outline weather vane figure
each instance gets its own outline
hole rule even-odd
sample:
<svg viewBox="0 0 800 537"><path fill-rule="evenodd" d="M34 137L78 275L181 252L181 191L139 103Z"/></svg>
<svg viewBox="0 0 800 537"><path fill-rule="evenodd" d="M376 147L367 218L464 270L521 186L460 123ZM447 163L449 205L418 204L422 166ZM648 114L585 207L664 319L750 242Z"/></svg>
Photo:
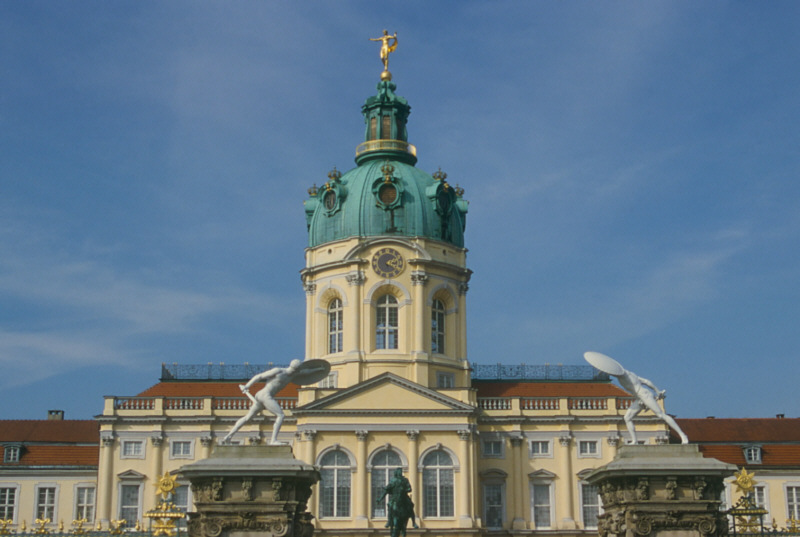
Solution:
<svg viewBox="0 0 800 537"><path fill-rule="evenodd" d="M245 384L239 386L241 391L253 402L247 414L238 420L228 434L222 439L221 443L227 443L236 432L263 410L267 410L276 416L269 445L282 445L277 439L284 417L284 413L279 403L275 398L276 394L290 382L300 385L313 384L325 378L330 373L330 365L326 360L314 359L303 362L293 359L288 367L276 367L255 375ZM253 384L266 381L266 385L253 396L249 391Z"/></svg>
<svg viewBox="0 0 800 537"><path fill-rule="evenodd" d="M397 34L395 31L394 35L389 35L387 30L383 29L383 36L376 38L370 38L370 41L381 41L382 43L380 51L380 58L383 64L384 68L383 72L381 74L381 80L391 80L391 74L388 69L389 55L395 51L397 47Z"/></svg>
<svg viewBox="0 0 800 537"><path fill-rule="evenodd" d="M687 444L689 439L672 417L667 414L658 404L658 400L665 398L665 390L660 390L649 380L638 376L632 372L625 369L615 360L605 355L595 352L585 352L584 356L585 360L599 370L616 377L623 388L636 398L624 416L624 420L631 437L630 444L637 444L637 439L633 419L645 408L651 410L655 416L663 421L679 435L683 444Z"/></svg>

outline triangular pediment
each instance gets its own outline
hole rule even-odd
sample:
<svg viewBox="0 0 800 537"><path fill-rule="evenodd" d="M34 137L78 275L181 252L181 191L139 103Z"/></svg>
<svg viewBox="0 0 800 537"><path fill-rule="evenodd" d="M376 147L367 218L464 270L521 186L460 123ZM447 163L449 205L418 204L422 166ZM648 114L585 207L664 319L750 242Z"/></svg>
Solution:
<svg viewBox="0 0 800 537"><path fill-rule="evenodd" d="M476 411L475 407L398 376L391 373L385 373L336 393L294 409L292 413L296 415L327 414L388 414L444 413L451 414L470 414Z"/></svg>
<svg viewBox="0 0 800 537"><path fill-rule="evenodd" d="M120 473L117 475L118 479L123 480L142 480L147 479L145 475L141 473L131 469L125 471Z"/></svg>

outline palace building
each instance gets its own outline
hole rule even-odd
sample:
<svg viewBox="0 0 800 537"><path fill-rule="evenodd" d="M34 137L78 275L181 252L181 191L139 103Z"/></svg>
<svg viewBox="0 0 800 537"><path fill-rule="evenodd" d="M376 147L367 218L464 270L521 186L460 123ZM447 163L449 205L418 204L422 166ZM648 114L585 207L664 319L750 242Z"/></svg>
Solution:
<svg viewBox="0 0 800 537"><path fill-rule="evenodd" d="M480 366L468 360L466 315L469 277L465 243L468 204L461 188L452 186L441 169L430 173L417 168L416 148L408 142L409 103L395 93L397 85L384 73L374 94L364 102L365 139L356 148L355 167L345 173L332 169L324 186L311 188L304 204L308 235L302 279L306 302L305 359L324 359L332 365L330 375L315 386L289 385L277 395L286 416L279 439L291 444L296 457L319 467L321 476L309 504L318 536L386 535L386 503L376 501L394 469L401 468L412 484L418 529L408 531L424 536L523 533L557 535L595 534L599 504L597 489L581 480L588 472L611 461L627 433L622 419L633 398L590 366ZM268 366L234 365L190 366L164 365L159 382L133 396L108 396L94 426L99 428L99 448L92 479L82 474L68 485L36 488L64 496L51 520L71 520L80 490L88 479L96 502L90 513L97 523L124 519L130 528L157 504L155 484L160 476L206 456L250 405L237 386ZM0 473L0 499L15 527L39 514L37 493L27 485L15 487L13 499L6 496L9 464ZM245 425L232 439L241 444L264 444L269 437L274 419L266 414ZM668 428L647 412L636 419L640 441L649 444L668 442ZM185 482L176 492L175 504L191 511L192 494ZM6 452L24 443L7 439Z"/></svg>

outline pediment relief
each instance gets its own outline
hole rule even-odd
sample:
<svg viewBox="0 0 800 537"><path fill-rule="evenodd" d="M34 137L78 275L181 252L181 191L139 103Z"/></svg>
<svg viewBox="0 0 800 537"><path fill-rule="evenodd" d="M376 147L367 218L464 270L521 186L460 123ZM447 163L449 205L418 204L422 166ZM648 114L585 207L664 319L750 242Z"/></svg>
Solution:
<svg viewBox="0 0 800 537"><path fill-rule="evenodd" d="M361 412L365 413L386 412L423 412L471 413L475 411L474 407L433 390L407 380L391 373L385 373L352 387L294 409L293 413L297 415L320 412Z"/></svg>

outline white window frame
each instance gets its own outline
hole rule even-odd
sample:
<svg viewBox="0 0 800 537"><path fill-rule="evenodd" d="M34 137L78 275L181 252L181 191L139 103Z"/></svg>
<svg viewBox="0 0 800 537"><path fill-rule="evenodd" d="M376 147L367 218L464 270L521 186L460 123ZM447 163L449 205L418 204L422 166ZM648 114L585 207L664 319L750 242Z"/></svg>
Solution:
<svg viewBox="0 0 800 537"><path fill-rule="evenodd" d="M120 459L145 459L146 453L146 448L147 444L144 439L123 439L120 444ZM130 454L126 454L127 446L137 445L137 443L140 447L140 453Z"/></svg>
<svg viewBox="0 0 800 537"><path fill-rule="evenodd" d="M530 519L535 530L549 529L553 529L554 514L554 490L553 481L549 479L534 479L530 481ZM535 514L536 510L535 497L535 486L546 486L548 489L548 502L549 520L547 525L539 525Z"/></svg>
<svg viewBox="0 0 800 537"><path fill-rule="evenodd" d="M582 481L579 482L580 498L580 506L581 522L585 530L597 530L597 520L594 525L588 525L585 519L585 509L588 507L592 507L596 505L597 509L597 513L598 517L603 512L602 505L599 495L599 488L595 486L598 492L594 499L596 503L587 506L586 500L587 500L585 493L585 488L593 485Z"/></svg>
<svg viewBox="0 0 800 537"><path fill-rule="evenodd" d="M505 458L505 439L502 437L488 437L484 438L481 438L481 458L487 458L501 459ZM487 449L487 444L495 444L499 445L499 450L496 452Z"/></svg>
<svg viewBox="0 0 800 537"><path fill-rule="evenodd" d="M19 463L21 456L21 452L22 450L20 445L4 445L4 457L3 459L5 463Z"/></svg>
<svg viewBox="0 0 800 537"><path fill-rule="evenodd" d="M193 507L193 498L190 483L186 482L178 481L176 485L176 493L178 489L186 490L186 504L184 512L192 511ZM176 521L176 526L183 529L187 528L188 519L185 517ZM172 502L181 510L184 506L180 505L175 502Z"/></svg>
<svg viewBox="0 0 800 537"><path fill-rule="evenodd" d="M456 480L456 474L457 460L452 453L445 449L433 449L423 454L421 467L422 471L422 518L428 519L451 520L455 518L456 511L458 490ZM433 476L435 481L435 505L430 505L426 496L426 471L428 476ZM432 464L424 465L429 456L440 451L450 458L450 464ZM445 504L446 499L443 494L446 485L444 482L448 473L453 485L451 503ZM452 514L446 514L446 508L452 509ZM434 507L431 511L433 514L427 515L430 507ZM464 490L459 492L466 493Z"/></svg>
<svg viewBox="0 0 800 537"><path fill-rule="evenodd" d="M327 310L327 337L328 335L327 348L328 354L335 354L343 352L344 322L344 310L342 298L336 297L330 301ZM332 321L335 323L332 327Z"/></svg>
<svg viewBox="0 0 800 537"><path fill-rule="evenodd" d="M446 333L447 309L444 301L440 299L433 299L431 307L431 354L445 354L446 350Z"/></svg>
<svg viewBox="0 0 800 537"><path fill-rule="evenodd" d="M436 371L436 385L438 389L442 389L455 388L455 374L451 372Z"/></svg>
<svg viewBox="0 0 800 537"><path fill-rule="evenodd" d="M530 458L553 458L552 442L548 440L531 439L528 443L528 450ZM534 453L534 445L540 446L545 446L547 451L543 453L542 452Z"/></svg>
<svg viewBox="0 0 800 537"><path fill-rule="evenodd" d="M327 376L327 377L322 380L318 383L318 387L322 389L336 389L338 386L338 371L331 371Z"/></svg>
<svg viewBox="0 0 800 537"><path fill-rule="evenodd" d="M87 523L93 523L96 516L97 492L97 488L95 483L76 483L73 488L73 519L78 520L86 518ZM93 495L91 504L85 502L81 503L81 491L86 490L93 490ZM84 516L87 505L91 507L91 518ZM84 513L79 513L82 509Z"/></svg>
<svg viewBox="0 0 800 537"><path fill-rule="evenodd" d="M372 497L370 502L371 506L371 518L378 519L386 519L388 510L388 496L379 504L377 501L380 494L376 496L378 489L375 485L379 475L384 477L384 487L388 484L397 468L404 469L404 463L403 458L397 450L389 449L382 449L373 455L369 462L370 486ZM398 464L385 464L377 465L376 460L379 455L387 454L390 453L397 457ZM380 510L384 511L382 515L377 512Z"/></svg>
<svg viewBox="0 0 800 537"><path fill-rule="evenodd" d="M374 333L376 350L398 350L400 346L399 344L400 334L399 328L400 320L400 307L399 300L392 294L388 292L379 297L375 304L375 331ZM394 316L395 324L391 324L392 316ZM382 315L385 323L380 323ZM382 345L379 347L379 342L382 338Z"/></svg>
<svg viewBox="0 0 800 537"><path fill-rule="evenodd" d="M743 451L744 457L746 462L750 464L762 464L762 449L760 445L748 445L743 447Z"/></svg>
<svg viewBox="0 0 800 537"><path fill-rule="evenodd" d="M800 482L788 482L784 484L784 494L786 514L786 520L791 518L796 520L800 519Z"/></svg>
<svg viewBox="0 0 800 537"><path fill-rule="evenodd" d="M487 482L483 483L482 489L483 511L484 523L487 529L494 530L500 530L505 526L506 518L506 490L505 483L496 480L492 480ZM489 507L487 499L488 487L499 487L500 491L500 526L490 526L488 512Z"/></svg>
<svg viewBox="0 0 800 537"><path fill-rule="evenodd" d="M602 454L601 449L601 444L599 440L580 440L580 438L577 442L578 446L577 452L578 454L578 458L601 458ZM594 446L594 452L588 449L590 446ZM583 447L586 446L587 450L585 452Z"/></svg>
<svg viewBox="0 0 800 537"><path fill-rule="evenodd" d="M180 439L170 439L170 460L181 459L194 459L194 446L195 442L194 440ZM175 453L176 446L182 446L187 444L189 447L188 453Z"/></svg>
<svg viewBox="0 0 800 537"><path fill-rule="evenodd" d="M126 520L124 527L129 528L133 528L142 517L143 513L143 496L142 483L137 480L121 480L118 486L117 503L117 507L116 511L118 519L123 519L122 512L123 508L128 508L133 506L123 506L122 502L123 496L122 492L124 487L138 487L136 510L137 508L137 520Z"/></svg>
<svg viewBox="0 0 800 537"><path fill-rule="evenodd" d="M32 520L50 518L52 524L56 523L58 519L59 495L59 485L56 483L37 483L34 491L33 514ZM40 506L44 505L40 501L40 490L53 490L52 505L52 517L43 516L45 517L40 516ZM44 504L46 509L49 504Z"/></svg>
<svg viewBox="0 0 800 537"><path fill-rule="evenodd" d="M354 495L353 491L354 477L353 458L347 451L338 446L336 448L328 450L319 455L318 463L321 475L327 470L333 470L333 502L331 506L333 515L323 515L323 504L324 498L322 482L322 475L318 487L318 518L329 520L336 519L343 520L352 519ZM348 494L346 510L346 514L338 514L337 511L340 511L338 492L340 485L344 480L340 481L340 475L342 478L347 475L348 487ZM343 454L346 460L346 464L324 465L322 463L325 457L334 452L339 452Z"/></svg>
<svg viewBox="0 0 800 537"><path fill-rule="evenodd" d="M13 524L17 524L16 523L18 519L18 514L20 502L20 485L16 483L0 483L0 489L10 490L14 490L14 498L13 502L3 504L4 508L11 507L11 519Z"/></svg>

